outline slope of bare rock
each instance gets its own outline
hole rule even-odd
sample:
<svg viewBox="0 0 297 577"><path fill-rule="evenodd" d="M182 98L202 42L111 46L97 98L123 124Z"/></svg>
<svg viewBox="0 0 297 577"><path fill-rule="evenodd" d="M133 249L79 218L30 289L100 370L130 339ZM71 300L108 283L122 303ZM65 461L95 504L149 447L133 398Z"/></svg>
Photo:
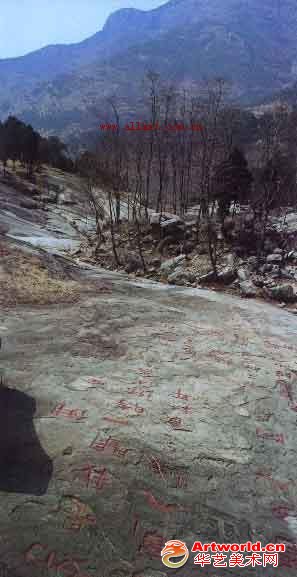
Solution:
<svg viewBox="0 0 297 577"><path fill-rule="evenodd" d="M239 568L242 576L295 576L297 564L296 423L297 403L297 319L292 314L264 302L248 301L223 293L194 288L179 288L143 279L133 282L126 274L113 273L66 258L57 240L78 240L58 212L59 225L51 211L43 223L37 215L19 213L19 197L10 197L0 215L0 223L11 225L6 237L2 232L1 244L24 251L24 261L43 262L48 277L79 285L79 297L65 301L55 297L56 284L49 301L20 301L1 309L0 328L0 574L9 577L162 577L178 573L162 565L160 553L165 541L176 538L185 541L190 548L195 539L207 542L286 541L288 550L280 556L280 568ZM205 567L202 574L228 576L239 569ZM183 570L187 577L198 572L193 553ZM39 249L37 236L48 239ZM9 266L4 253L2 268Z"/></svg>
<svg viewBox="0 0 297 577"><path fill-rule="evenodd" d="M296 575L296 497L297 320L290 314L263 303L242 301L232 296L196 289L179 289L147 281L131 282L123 275L96 271L94 266L81 271L81 284L100 279L106 283L107 290L86 295L79 303L41 307L20 306L1 314L3 386L0 391L1 432L0 455L0 559L8 575L22 577L68 576L95 577L157 577L177 573L161 565L160 551L166 540L176 538L185 541L190 547L196 538L203 542L288 541L290 555L282 554L281 569L268 568L267 574ZM191 553L184 575L198 574ZM241 568L241 575L262 575L261 569ZM206 565L202 574L213 577L215 569ZM218 575L230 575L230 569L221 568Z"/></svg>

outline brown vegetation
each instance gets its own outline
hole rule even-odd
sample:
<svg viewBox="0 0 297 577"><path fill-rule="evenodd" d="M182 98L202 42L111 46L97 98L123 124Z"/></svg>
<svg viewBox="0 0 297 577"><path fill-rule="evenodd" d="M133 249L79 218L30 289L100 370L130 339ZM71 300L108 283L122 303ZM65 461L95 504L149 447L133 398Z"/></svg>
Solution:
<svg viewBox="0 0 297 577"><path fill-rule="evenodd" d="M78 282L66 279L54 278L52 277L42 261L41 257L26 254L21 251L11 247L3 241L0 245L1 266L0 275L0 305L4 307L20 305L45 305L76 302L80 297L80 286Z"/></svg>

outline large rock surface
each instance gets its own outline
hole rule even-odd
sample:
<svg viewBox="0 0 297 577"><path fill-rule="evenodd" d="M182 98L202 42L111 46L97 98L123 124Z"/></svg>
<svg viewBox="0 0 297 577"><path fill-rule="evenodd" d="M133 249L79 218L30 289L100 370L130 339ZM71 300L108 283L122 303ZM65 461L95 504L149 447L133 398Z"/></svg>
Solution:
<svg viewBox="0 0 297 577"><path fill-rule="evenodd" d="M280 569L247 567L239 571L244 577L281 575L285 577L296 577L297 503L296 475L297 338L297 317L269 304L247 301L207 290L177 288L146 281L129 282L126 275L106 273L87 266L76 272L82 287L81 300L73 305L40 307L21 306L1 312L1 374L4 378L0 392L0 570L5 577L161 577L178 573L161 565L160 552L166 541L175 538L185 541L190 548L195 539L205 542L288 541L288 553L280 557ZM12 217L10 212L4 214L18 240L27 232L26 243L36 244L37 234L44 234L50 246L59 246L51 231ZM192 554L181 575L231 576L233 569L196 568ZM87 290L90 280L95 283L93 291Z"/></svg>
<svg viewBox="0 0 297 577"><path fill-rule="evenodd" d="M82 274L104 286L74 306L45 308L41 311L27 307L2 313L1 326L3 337L2 360L7 388L0 391L0 456L1 460L0 489L0 559L15 577L81 576L117 577L171 575L161 564L160 551L167 539L178 538L190 545L197 538L203 542L274 541L279 537L294 543L297 518L294 506L296 499L297 318L264 303L246 302L229 296L196 289L170 289L145 281L130 284L120 275L94 274L89 269ZM185 575L198 575L191 553ZM281 574L287 577L295 575L295 568L282 567ZM242 574L251 577L256 570L247 568ZM203 575L215 575L209 568L203 568Z"/></svg>

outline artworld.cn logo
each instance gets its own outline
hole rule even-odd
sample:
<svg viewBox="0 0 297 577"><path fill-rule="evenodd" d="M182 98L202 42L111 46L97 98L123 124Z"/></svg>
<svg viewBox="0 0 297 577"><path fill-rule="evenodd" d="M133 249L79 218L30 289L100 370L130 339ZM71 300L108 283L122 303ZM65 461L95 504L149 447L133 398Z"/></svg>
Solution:
<svg viewBox="0 0 297 577"><path fill-rule="evenodd" d="M189 557L189 552L187 547L185 543L181 541L177 540L172 540L167 542L166 542L164 547L161 552L162 561L165 566L169 568L179 568L185 565ZM182 558L178 561L171 561L177 558Z"/></svg>

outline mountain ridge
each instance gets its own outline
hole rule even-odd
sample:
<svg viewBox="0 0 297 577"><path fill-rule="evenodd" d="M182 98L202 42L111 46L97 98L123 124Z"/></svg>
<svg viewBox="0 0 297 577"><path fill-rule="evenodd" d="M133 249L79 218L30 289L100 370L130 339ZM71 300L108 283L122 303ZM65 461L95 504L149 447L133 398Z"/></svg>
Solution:
<svg viewBox="0 0 297 577"><path fill-rule="evenodd" d="M203 79L219 75L233 84L232 97L245 104L250 105L291 86L297 79L297 5L291 0L263 0L260 6L255 0L229 0L224 3L218 0L171 0L165 4L148 11L131 8L123 8L111 14L100 31L82 42L68 45L53 45L19 58L0 60L0 79L2 83L2 93L0 97L0 116L14 114L27 121L31 119L35 128L42 131L58 130L61 136L94 127L99 111L106 113L106 99L117 93L121 112L128 116L137 110L144 75L150 69L154 69L165 82L172 82L181 87L190 87L193 92Z"/></svg>

